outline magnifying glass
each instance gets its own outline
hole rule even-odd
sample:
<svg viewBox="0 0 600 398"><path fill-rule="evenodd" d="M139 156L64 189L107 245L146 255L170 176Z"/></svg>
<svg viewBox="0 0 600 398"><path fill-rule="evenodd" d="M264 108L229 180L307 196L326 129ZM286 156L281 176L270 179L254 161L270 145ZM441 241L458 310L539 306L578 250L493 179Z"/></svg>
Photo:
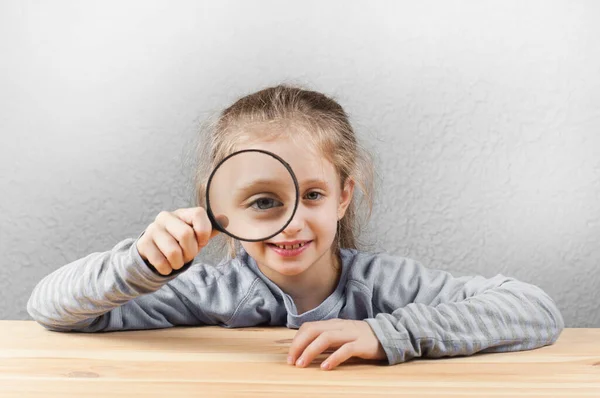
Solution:
<svg viewBox="0 0 600 398"><path fill-rule="evenodd" d="M271 152L259 149L247 149L233 153L225 158L215 167L210 176L206 188L206 209L213 228L234 238L248 242L257 242L269 239L283 231L292 220L298 207L299 193L298 182L290 165L280 157Z"/></svg>
<svg viewBox="0 0 600 398"><path fill-rule="evenodd" d="M299 185L290 165L277 155L268 151L256 149L248 149L232 153L222 160L212 171L207 183L206 194L206 210L213 228L238 240L254 242L267 240L284 230L291 221L297 209L299 200ZM191 266L191 261L181 268L173 271L167 276L179 274ZM146 262L153 272L160 275L154 266Z"/></svg>
<svg viewBox="0 0 600 398"><path fill-rule="evenodd" d="M264 241L280 233L291 221L297 209L299 198L299 189L298 182L289 164L277 155L268 151L256 149L248 149L235 152L223 159L213 170L208 180L206 191L206 209L213 228L239 240L251 242Z"/></svg>

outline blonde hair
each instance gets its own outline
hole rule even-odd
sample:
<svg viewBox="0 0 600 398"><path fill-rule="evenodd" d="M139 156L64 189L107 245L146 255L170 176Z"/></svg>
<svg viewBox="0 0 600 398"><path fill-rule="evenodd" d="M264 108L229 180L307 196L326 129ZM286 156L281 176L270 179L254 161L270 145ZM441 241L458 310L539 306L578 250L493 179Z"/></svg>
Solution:
<svg viewBox="0 0 600 398"><path fill-rule="evenodd" d="M333 164L339 178L342 189L347 178L352 178L358 188L342 219L338 223L338 236L333 240L335 253L341 247L359 249L358 237L363 222L367 221L371 214L373 203L373 184L374 168L370 154L358 143L345 111L337 102L321 93L289 85L280 85L264 89L241 98L220 113L217 121L206 128L204 140L199 142L198 150L199 162L195 178L197 206L205 207L205 195L206 183L213 168L228 155L236 151L239 144L245 141L260 139L271 139L283 136L304 144L308 142ZM229 247L228 254L233 258L236 254L236 243L233 238L226 236L226 242ZM360 205L367 205L364 220L359 219ZM275 128L263 128L259 131L252 128L266 125ZM362 196L359 203L356 196Z"/></svg>

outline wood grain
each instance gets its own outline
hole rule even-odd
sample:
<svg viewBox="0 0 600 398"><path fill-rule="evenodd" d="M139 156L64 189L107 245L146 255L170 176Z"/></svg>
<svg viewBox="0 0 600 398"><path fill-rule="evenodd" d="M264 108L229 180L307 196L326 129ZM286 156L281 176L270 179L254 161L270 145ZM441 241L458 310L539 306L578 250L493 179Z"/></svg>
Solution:
<svg viewBox="0 0 600 398"><path fill-rule="evenodd" d="M600 329L565 329L556 344L530 351L428 360L420 359L392 366L379 362L371 362L355 359L333 371L323 371L318 367L322 356L307 369L296 368L285 363L288 347L296 331L283 328L259 328L229 329L218 327L180 327L169 329L88 334L50 332L32 321L0 321L0 397L128 397L142 395L146 397L223 397L227 396L260 397L292 397L323 396L331 397L400 395L405 396L455 396L600 397Z"/></svg>

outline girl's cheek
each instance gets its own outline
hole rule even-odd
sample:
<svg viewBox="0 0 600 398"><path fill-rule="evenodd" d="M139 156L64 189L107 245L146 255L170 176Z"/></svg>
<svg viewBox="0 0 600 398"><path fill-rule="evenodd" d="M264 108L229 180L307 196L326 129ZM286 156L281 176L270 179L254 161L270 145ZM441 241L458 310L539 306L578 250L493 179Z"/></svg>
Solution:
<svg viewBox="0 0 600 398"><path fill-rule="evenodd" d="M338 219L337 218L337 207L333 205L327 205L329 206L324 206L318 210L317 215L316 213L316 218L322 226L328 229L331 227L336 228Z"/></svg>
<svg viewBox="0 0 600 398"><path fill-rule="evenodd" d="M261 242L244 242L242 243L241 243L244 250L248 253L253 257L254 257L261 254L266 248L264 246L265 244Z"/></svg>

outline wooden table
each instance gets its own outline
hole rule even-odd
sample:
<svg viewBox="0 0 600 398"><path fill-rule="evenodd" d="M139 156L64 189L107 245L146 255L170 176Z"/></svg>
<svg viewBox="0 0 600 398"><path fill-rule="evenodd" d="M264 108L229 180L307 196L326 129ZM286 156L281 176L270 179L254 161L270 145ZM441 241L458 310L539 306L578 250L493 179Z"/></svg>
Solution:
<svg viewBox="0 0 600 398"><path fill-rule="evenodd" d="M33 321L0 321L0 397L185 397L198 396L315 397L382 396L391 395L414 396L489 396L600 397L600 329L566 329L555 345L530 351L498 354L482 354L466 357L426 360L420 359L392 366L359 360L355 360L332 371L321 371L316 362L309 368L296 368L286 364L287 349L296 331L283 328L262 328L228 329L217 327L180 327L162 330L134 331L88 334L49 332Z"/></svg>

